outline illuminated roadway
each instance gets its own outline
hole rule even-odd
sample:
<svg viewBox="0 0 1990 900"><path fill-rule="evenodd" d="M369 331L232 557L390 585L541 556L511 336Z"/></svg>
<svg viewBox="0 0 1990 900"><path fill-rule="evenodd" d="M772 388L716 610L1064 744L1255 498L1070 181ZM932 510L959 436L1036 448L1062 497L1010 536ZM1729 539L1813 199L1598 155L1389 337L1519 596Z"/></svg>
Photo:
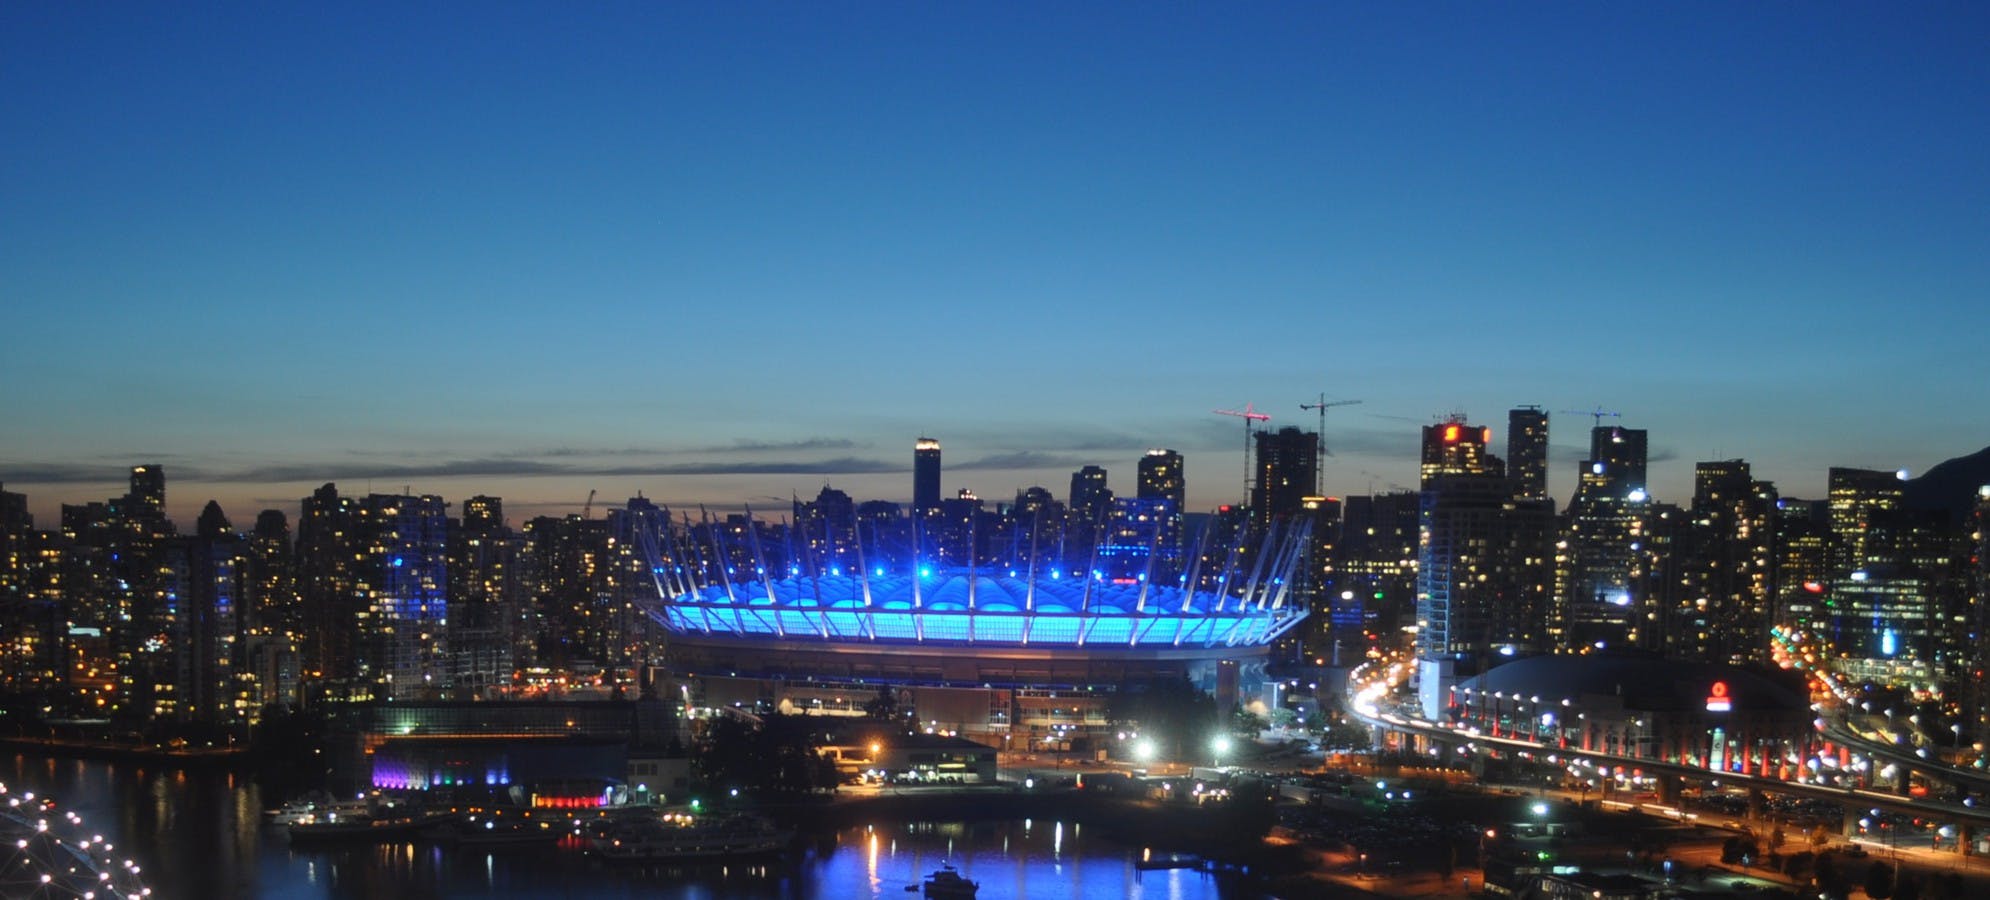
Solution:
<svg viewBox="0 0 1990 900"><path fill-rule="evenodd" d="M1763 791L1804 796L1848 805L1848 819L1859 810L1873 808L1950 822L1978 825L1990 823L1990 811L1932 799L1906 797L1887 792L1809 784L1740 773L1712 771L1702 767L1633 756L1558 747L1537 741L1495 737L1463 731L1413 716L1407 717L1381 709L1378 704L1387 690L1387 682L1380 679L1363 683L1356 676L1348 682L1349 713L1371 727L1418 735L1449 745L1463 745L1483 753L1496 749L1562 764L1586 766L1620 766L1696 779L1718 780ZM1990 783L1989 779L1880 746L1873 746L1875 756L1911 765L1915 769L1943 778L1959 775L1976 783ZM1871 745L1870 741L1827 729L1826 735L1849 746Z"/></svg>

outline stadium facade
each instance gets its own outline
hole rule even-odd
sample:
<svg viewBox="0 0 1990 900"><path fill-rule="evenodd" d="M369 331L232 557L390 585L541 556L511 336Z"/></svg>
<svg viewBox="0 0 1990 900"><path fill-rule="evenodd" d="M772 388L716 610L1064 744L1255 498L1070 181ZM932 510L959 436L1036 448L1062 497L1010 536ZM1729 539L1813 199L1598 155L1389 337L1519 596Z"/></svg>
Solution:
<svg viewBox="0 0 1990 900"><path fill-rule="evenodd" d="M666 515L661 526L638 534L655 578L656 595L646 612L666 632L665 671L689 704L832 715L861 715L883 701L937 733L959 734L1002 747L1078 749L1111 731L1106 700L1120 686L1182 676L1226 700L1261 683L1271 644L1307 615L1292 591L1292 576L1310 539L1306 522L1277 523L1264 534L1215 543L1204 528L1183 572L1169 571L1164 554L1151 554L1137 571L1103 566L1096 549L1073 565L1029 541L1012 541L1009 556L978 555L974 566L941 566L912 517L909 547L864 538L827 563L810 554L725 545L725 534L753 536L758 529L673 528Z"/></svg>

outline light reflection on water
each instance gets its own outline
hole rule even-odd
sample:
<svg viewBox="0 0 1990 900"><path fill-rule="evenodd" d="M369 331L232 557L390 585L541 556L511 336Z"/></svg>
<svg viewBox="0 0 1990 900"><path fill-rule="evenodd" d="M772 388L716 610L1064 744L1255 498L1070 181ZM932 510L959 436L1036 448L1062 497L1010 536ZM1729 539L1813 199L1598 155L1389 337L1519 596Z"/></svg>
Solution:
<svg viewBox="0 0 1990 900"><path fill-rule="evenodd" d="M1095 830L1064 821L879 823L804 837L780 860L691 867L610 865L583 854L571 840L558 847L463 849L416 843L292 850L281 830L261 824L260 810L277 805L250 778L224 773L162 771L124 763L0 756L0 781L46 792L140 859L157 896L326 900L413 896L443 898L662 898L666 900L716 900L720 898L921 900L916 885L944 863L981 883L979 900L1010 898L1200 900L1245 896L1192 869L1141 871L1136 864L1144 848L1113 842Z"/></svg>

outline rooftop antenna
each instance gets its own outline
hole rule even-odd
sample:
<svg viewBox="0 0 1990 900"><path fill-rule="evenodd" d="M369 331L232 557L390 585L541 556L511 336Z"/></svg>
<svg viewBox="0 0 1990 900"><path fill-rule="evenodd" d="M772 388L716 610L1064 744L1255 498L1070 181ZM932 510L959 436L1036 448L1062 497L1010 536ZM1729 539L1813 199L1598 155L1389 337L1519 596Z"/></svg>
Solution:
<svg viewBox="0 0 1990 900"><path fill-rule="evenodd" d="M1216 414L1241 418L1244 424L1244 504L1249 505L1251 490L1251 435L1254 421L1269 421L1272 416L1256 411L1251 403L1247 402L1246 406L1240 411L1219 409L1212 411Z"/></svg>
<svg viewBox="0 0 1990 900"><path fill-rule="evenodd" d="M1327 401L1323 392L1315 404L1301 404L1301 410L1318 410L1320 421L1318 435L1319 454L1316 458L1314 496L1322 496L1324 458L1333 456L1326 442L1325 422L1327 410L1334 407L1362 404L1363 400L1349 400Z"/></svg>

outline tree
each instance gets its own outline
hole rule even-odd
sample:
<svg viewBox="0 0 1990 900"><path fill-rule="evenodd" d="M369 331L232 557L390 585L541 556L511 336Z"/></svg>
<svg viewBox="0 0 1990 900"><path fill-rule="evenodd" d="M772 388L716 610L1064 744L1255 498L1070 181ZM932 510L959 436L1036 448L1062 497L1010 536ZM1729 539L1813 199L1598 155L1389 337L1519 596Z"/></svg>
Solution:
<svg viewBox="0 0 1990 900"><path fill-rule="evenodd" d="M1116 724L1136 727L1144 735L1153 739L1169 759L1181 759L1216 731L1217 713L1215 699L1194 685L1185 677L1163 678L1122 683L1109 700L1107 707L1108 718Z"/></svg>
<svg viewBox="0 0 1990 900"><path fill-rule="evenodd" d="M768 715L757 724L739 717L725 716L707 720L693 751L693 769L708 790L723 791L738 790L754 794L793 794L832 789L836 783L833 775L825 775L819 750L821 740L806 716Z"/></svg>
<svg viewBox="0 0 1990 900"><path fill-rule="evenodd" d="M1874 861L1868 868L1864 884L1867 895L1872 900L1889 900L1893 893L1894 881L1894 872L1892 867L1882 861Z"/></svg>
<svg viewBox="0 0 1990 900"><path fill-rule="evenodd" d="M896 693L889 684L880 685L878 695L864 705L864 710L867 717L883 721L891 721L898 718L899 706Z"/></svg>

